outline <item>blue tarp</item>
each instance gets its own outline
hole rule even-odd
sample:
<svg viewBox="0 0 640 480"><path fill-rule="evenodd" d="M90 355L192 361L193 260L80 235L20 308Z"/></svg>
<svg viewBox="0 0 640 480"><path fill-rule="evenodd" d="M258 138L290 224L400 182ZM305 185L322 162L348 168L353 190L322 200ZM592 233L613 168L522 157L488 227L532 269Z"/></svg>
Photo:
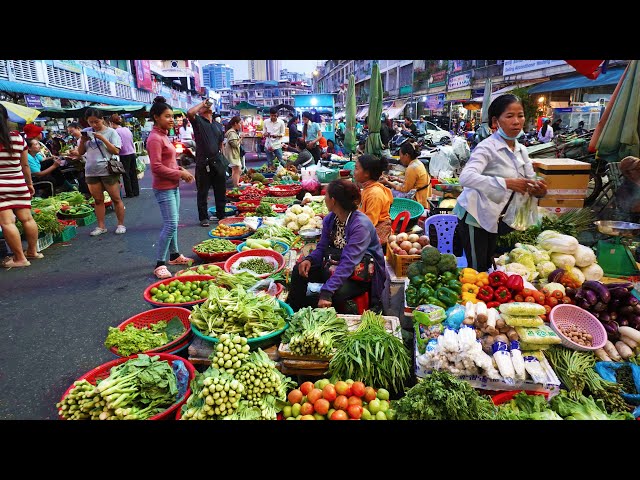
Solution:
<svg viewBox="0 0 640 480"><path fill-rule="evenodd" d="M79 91L60 89L43 86L5 80L0 80L0 90L28 94L46 96L52 97L103 103L114 105L137 105L135 104L146 105L143 103L128 99L124 99L87 93Z"/></svg>
<svg viewBox="0 0 640 480"><path fill-rule="evenodd" d="M528 94L563 90L570 90L580 88L584 88L607 85L616 85L619 81L625 69L626 68L611 68L605 73L600 74L597 79L593 80L589 79L582 75L578 75L560 79L547 81L534 86L528 90Z"/></svg>

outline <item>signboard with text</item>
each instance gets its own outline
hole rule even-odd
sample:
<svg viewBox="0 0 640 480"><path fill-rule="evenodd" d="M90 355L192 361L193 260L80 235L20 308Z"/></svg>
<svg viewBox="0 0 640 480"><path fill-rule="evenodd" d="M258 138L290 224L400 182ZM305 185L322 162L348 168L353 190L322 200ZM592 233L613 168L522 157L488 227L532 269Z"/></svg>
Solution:
<svg viewBox="0 0 640 480"><path fill-rule="evenodd" d="M35 108L42 108L43 106L41 101L41 97L37 95L31 95L25 94L24 97L26 103L28 107Z"/></svg>
<svg viewBox="0 0 640 480"><path fill-rule="evenodd" d="M74 61L70 60L53 60L53 67L60 68L77 73L82 73L81 66Z"/></svg>
<svg viewBox="0 0 640 480"><path fill-rule="evenodd" d="M471 86L471 72L463 74L448 77L448 90L454 90L463 88Z"/></svg>
<svg viewBox="0 0 640 480"><path fill-rule="evenodd" d="M138 88L149 91L153 92L152 78L151 73L150 64L149 60L135 60L136 78L136 83Z"/></svg>
<svg viewBox="0 0 640 480"><path fill-rule="evenodd" d="M437 94L435 95L430 95L426 96L425 105L425 109L432 110L442 110L444 107L445 94Z"/></svg>
<svg viewBox="0 0 640 480"><path fill-rule="evenodd" d="M556 66L566 64L565 60L504 60L503 67L503 75L513 75L531 71Z"/></svg>
<svg viewBox="0 0 640 480"><path fill-rule="evenodd" d="M429 85L431 87L444 86L446 82L446 70L442 70L436 72L432 74Z"/></svg>
<svg viewBox="0 0 640 480"><path fill-rule="evenodd" d="M462 100L466 100L471 98L471 92L470 88L465 90L461 90L453 92L450 92L446 93L445 101L449 101Z"/></svg>

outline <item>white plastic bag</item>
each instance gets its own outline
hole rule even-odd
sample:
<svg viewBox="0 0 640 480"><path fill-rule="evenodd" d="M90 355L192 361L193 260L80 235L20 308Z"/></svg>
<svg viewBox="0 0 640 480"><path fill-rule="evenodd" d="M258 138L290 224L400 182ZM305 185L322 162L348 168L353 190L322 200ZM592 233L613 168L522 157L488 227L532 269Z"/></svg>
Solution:
<svg viewBox="0 0 640 480"><path fill-rule="evenodd" d="M508 225L519 231L524 231L529 227L538 224L539 220L538 207L538 198L527 194L521 194L516 192L513 197L508 207L502 220Z"/></svg>
<svg viewBox="0 0 640 480"><path fill-rule="evenodd" d="M454 153L457 157L460 163L464 163L469 159L470 155L470 149L468 144L466 140L462 137L456 136L453 141L453 149Z"/></svg>
<svg viewBox="0 0 640 480"><path fill-rule="evenodd" d="M455 153L452 146L445 145L440 147L438 151L433 155L429 163L429 172L432 177L444 178L448 178L443 175L444 171L451 172L461 167L460 161Z"/></svg>

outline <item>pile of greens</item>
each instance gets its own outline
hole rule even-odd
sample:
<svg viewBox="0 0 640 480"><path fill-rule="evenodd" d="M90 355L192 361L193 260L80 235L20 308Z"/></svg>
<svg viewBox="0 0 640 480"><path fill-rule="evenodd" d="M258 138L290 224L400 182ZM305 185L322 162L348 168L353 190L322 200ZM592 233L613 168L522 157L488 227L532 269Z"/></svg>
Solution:
<svg viewBox="0 0 640 480"><path fill-rule="evenodd" d="M468 382L459 379L445 371L434 371L416 385L407 391L404 397L393 403L397 413L397 420L482 420L501 419L499 411L492 401L489 396L480 395Z"/></svg>
<svg viewBox="0 0 640 480"><path fill-rule="evenodd" d="M580 395L576 397L564 390L550 400L551 408L561 416L564 420L634 420L634 417L628 412L615 412L608 415L604 403L601 399L594 400L591 396L587 397Z"/></svg>
<svg viewBox="0 0 640 480"><path fill-rule="evenodd" d="M301 243L301 238L286 227L281 227L277 225L269 225L261 227L252 235L248 238L257 239L268 239L282 242L286 244L291 248L295 248L295 244Z"/></svg>
<svg viewBox="0 0 640 480"><path fill-rule="evenodd" d="M175 374L171 366L166 360L159 360L159 356L150 357L145 354L140 354L136 357L112 368L108 377L93 385L86 380L75 382L74 387L57 406L60 414L64 419L77 420L89 419L94 420L143 420L162 412L176 402L179 393Z"/></svg>
<svg viewBox="0 0 640 480"><path fill-rule="evenodd" d="M169 322L161 321L150 325L149 327L137 328L132 323L127 325L124 330L114 327L109 327L105 345L107 348L116 347L120 356L126 356L158 348L174 340L183 334L185 330L183 323L178 317L174 317Z"/></svg>
<svg viewBox="0 0 640 480"><path fill-rule="evenodd" d="M265 294L255 295L239 285L231 291L211 284L207 300L203 303L194 306L190 317L191 323L206 336L217 337L223 334L240 334L248 338L260 337L284 328L288 315L281 307L275 297Z"/></svg>
<svg viewBox="0 0 640 480"><path fill-rule="evenodd" d="M277 204L284 205L290 205L294 204L297 199L294 195L294 197L276 197L266 196L261 198L261 203Z"/></svg>
<svg viewBox="0 0 640 480"><path fill-rule="evenodd" d="M329 356L333 354L334 348L341 340L347 332L347 325L344 318L338 317L334 308L317 308L307 307L299 310L293 316L290 322L290 327L283 333L282 342L288 344L291 352L298 355L306 355Z"/></svg>
<svg viewBox="0 0 640 480"><path fill-rule="evenodd" d="M365 311L361 317L361 322L355 331L348 332L337 346L335 353L330 362L329 369L332 377L340 379L344 378L363 382L367 385L374 385L399 394L402 390L405 382L409 377L412 364L410 353L401 340L386 331L384 318L370 311Z"/></svg>
<svg viewBox="0 0 640 480"><path fill-rule="evenodd" d="M529 395L525 392L521 391L514 396L510 402L500 405L499 408L501 415L504 419L521 420L563 420L555 411L553 411L550 407L547 401L543 395Z"/></svg>

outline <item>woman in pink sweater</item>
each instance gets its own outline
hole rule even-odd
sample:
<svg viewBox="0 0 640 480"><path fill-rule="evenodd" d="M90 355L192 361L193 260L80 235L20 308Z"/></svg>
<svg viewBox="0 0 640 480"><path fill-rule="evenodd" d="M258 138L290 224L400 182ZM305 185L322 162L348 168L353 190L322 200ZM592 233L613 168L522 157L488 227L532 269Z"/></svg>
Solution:
<svg viewBox="0 0 640 480"><path fill-rule="evenodd" d="M150 118L154 121L154 126L147 140L146 148L149 154L152 177L152 187L161 211L163 226L158 244L157 257L157 263L154 272L157 278L164 279L172 276L165 264L174 265L191 264L192 260L180 254L178 250L177 235L180 202L179 185L180 178L190 184L195 179L187 170L178 166L176 159L176 150L167 137L167 131L174 127L173 109L166 103L165 97L159 96L154 99L150 112ZM167 254L170 258L167 263Z"/></svg>

